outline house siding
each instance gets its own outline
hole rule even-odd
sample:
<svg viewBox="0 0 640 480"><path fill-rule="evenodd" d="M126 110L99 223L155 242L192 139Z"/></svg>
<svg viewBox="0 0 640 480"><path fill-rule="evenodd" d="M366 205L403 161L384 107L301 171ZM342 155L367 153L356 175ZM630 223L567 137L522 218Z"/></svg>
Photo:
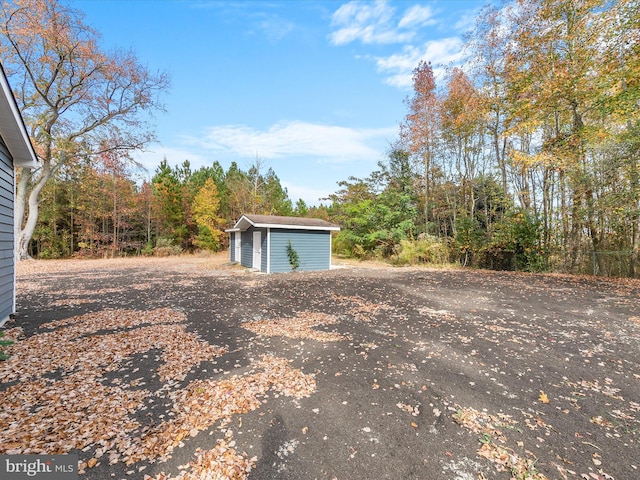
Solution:
<svg viewBox="0 0 640 480"><path fill-rule="evenodd" d="M252 256L253 255L252 246L253 238L252 240L253 230L249 229L241 232L241 255L240 262L243 267L251 268L253 259Z"/></svg>
<svg viewBox="0 0 640 480"><path fill-rule="evenodd" d="M240 235L240 232L231 232L230 235L230 243L229 245L230 255L229 259L231 263L236 261L235 254L235 243L236 235Z"/></svg>
<svg viewBox="0 0 640 480"><path fill-rule="evenodd" d="M242 215L233 228L225 231L230 232L230 259L239 263L246 268L254 268L253 262L254 254L254 235L259 231L261 242L261 264L254 267L264 273L292 272L287 251L287 247L290 241L298 255L299 261L298 269L302 271L312 271L327 270L331 268L331 232L340 230L338 226L319 219L307 219L296 217L292 217L261 215ZM234 242L239 239L240 253L235 251Z"/></svg>
<svg viewBox="0 0 640 480"><path fill-rule="evenodd" d="M259 230L262 234L261 239L262 246L261 251L261 262L260 271L267 272L267 231L263 228L250 227L245 231L241 231L241 257L240 264L248 268L253 268L253 233Z"/></svg>
<svg viewBox="0 0 640 480"><path fill-rule="evenodd" d="M267 229L256 229L262 231L261 241L262 245L261 250L262 254L261 255L261 261L260 272L268 272L269 264L269 258L270 253L267 248L269 240L268 237L269 233Z"/></svg>
<svg viewBox="0 0 640 480"><path fill-rule="evenodd" d="M12 157L0 137L0 323L14 312L15 270L14 260L15 256L14 243L14 171Z"/></svg>
<svg viewBox="0 0 640 480"><path fill-rule="evenodd" d="M307 271L326 270L330 268L330 245L331 235L329 231L322 231L287 229L271 229L270 234L270 247L271 253L270 271L275 273L278 272L289 272L292 270L287 253L287 246L290 240L293 247L298 254L300 264L298 270Z"/></svg>

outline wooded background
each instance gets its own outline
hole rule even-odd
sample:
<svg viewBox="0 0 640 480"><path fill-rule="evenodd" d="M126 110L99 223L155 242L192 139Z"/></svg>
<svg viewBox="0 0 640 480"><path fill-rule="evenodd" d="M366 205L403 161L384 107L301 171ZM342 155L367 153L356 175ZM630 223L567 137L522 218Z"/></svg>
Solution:
<svg viewBox="0 0 640 480"><path fill-rule="evenodd" d="M142 114L163 108L158 99L168 86L166 75L146 72L131 54L106 54L98 50L90 28L82 23L77 12L51 0L23 0L2 4L1 56L44 168L34 173L19 172L25 213L37 215L25 251L42 259L81 255L165 254L200 249L218 250L227 246L222 230L232 225L242 213L313 216L333 221L343 228L334 241L335 253L359 258L380 257L399 263L455 263L486 268L533 271L554 271L637 277L640 271L640 11L638 0L519 0L482 10L465 42L466 65L448 68L445 78L435 78L431 64L422 61L414 70L413 92L406 100L407 113L385 158L368 178L345 178L335 193L311 209L301 200L294 206L274 171L266 168L259 157L244 171L234 163L226 171L212 158L211 166L192 171L188 161L164 158L149 181L131 159L131 152L154 139ZM116 64L119 77L108 76Z"/></svg>

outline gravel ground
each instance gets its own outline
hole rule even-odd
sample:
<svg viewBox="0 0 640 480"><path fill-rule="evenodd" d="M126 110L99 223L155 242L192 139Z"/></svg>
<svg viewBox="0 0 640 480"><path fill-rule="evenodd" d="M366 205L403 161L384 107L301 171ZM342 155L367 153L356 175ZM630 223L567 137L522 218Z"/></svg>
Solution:
<svg viewBox="0 0 640 480"><path fill-rule="evenodd" d="M226 263L226 254L212 257L21 262L18 267L18 314L4 332L17 343L7 349L12 358L0 364L0 453L79 453L81 479L247 478L252 479L575 479L632 480L640 478L640 281L550 275L349 265L326 272L261 275Z"/></svg>

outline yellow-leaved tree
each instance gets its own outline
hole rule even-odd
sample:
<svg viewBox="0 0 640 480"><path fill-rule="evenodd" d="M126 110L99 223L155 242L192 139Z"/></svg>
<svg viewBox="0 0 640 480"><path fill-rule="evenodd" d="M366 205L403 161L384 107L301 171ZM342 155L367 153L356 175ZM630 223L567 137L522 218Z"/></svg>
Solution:
<svg viewBox="0 0 640 480"><path fill-rule="evenodd" d="M203 186L198 192L194 198L192 206L192 215L198 227L198 234L194 242L198 247L213 251L218 251L221 247L222 243L223 233L220 227L224 224L224 219L219 216L220 201L217 188L213 179L208 178Z"/></svg>

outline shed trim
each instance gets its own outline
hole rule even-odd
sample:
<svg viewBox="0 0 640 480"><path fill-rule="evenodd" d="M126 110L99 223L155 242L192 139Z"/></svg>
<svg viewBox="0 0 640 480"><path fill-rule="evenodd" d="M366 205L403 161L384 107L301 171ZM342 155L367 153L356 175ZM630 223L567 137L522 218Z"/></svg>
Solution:
<svg viewBox="0 0 640 480"><path fill-rule="evenodd" d="M266 242L267 248L266 246L267 254L267 273L271 273L271 228L267 227L266 230Z"/></svg>
<svg viewBox="0 0 640 480"><path fill-rule="evenodd" d="M224 232L243 231L252 226L256 228L271 228L290 229L307 230L330 231L339 231L340 227L323 220L300 217L291 217L243 214L236 223L233 228L225 230Z"/></svg>

